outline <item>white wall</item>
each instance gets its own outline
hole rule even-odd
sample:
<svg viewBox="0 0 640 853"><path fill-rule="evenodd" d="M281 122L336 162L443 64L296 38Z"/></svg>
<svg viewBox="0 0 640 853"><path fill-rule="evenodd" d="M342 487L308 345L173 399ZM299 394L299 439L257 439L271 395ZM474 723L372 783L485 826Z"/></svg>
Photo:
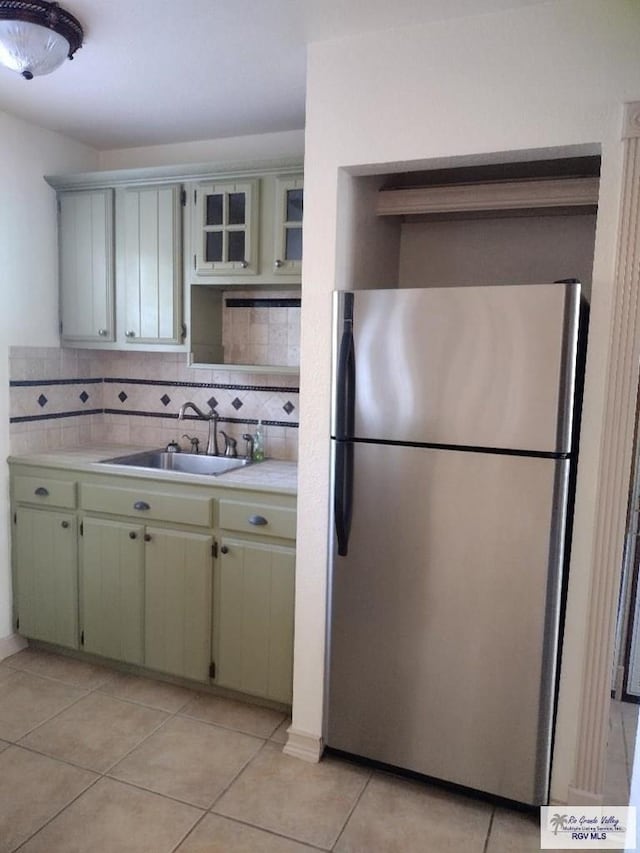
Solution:
<svg viewBox="0 0 640 853"><path fill-rule="evenodd" d="M467 285L487 283L498 284L530 284L577 277L583 283L585 296L590 297L596 220L594 215L516 217L404 223L401 230L399 287Z"/></svg>
<svg viewBox="0 0 640 853"><path fill-rule="evenodd" d="M330 290L345 276L336 259L339 170L344 166L357 173L363 164L375 164L361 171L417 168L427 160L448 166L495 161L505 156L494 152L516 151L523 160L532 149L554 149L557 154L602 152L602 174L593 276L591 328L569 604L552 794L558 800L566 799L572 776L590 573L592 526L596 496L621 173L621 103L640 98L640 4L632 0L560 0L512 11L312 45L309 49L305 175L305 252L303 290L301 405L297 594L293 729L319 737L322 731L326 580L328 555L330 363Z"/></svg>
<svg viewBox="0 0 640 853"><path fill-rule="evenodd" d="M9 378L8 349L10 345L39 346L58 346L58 274L56 209L55 192L43 180L43 175L97 168L98 152L60 135L37 127L0 112L0 267L2 303L0 314L0 410L6 414L0 422L0 458L5 459L9 452ZM8 470L4 464L0 479L0 641L11 634L11 587L9 550Z"/></svg>
<svg viewBox="0 0 640 853"><path fill-rule="evenodd" d="M255 160L284 159L288 158L302 160L304 152L304 130L207 140L105 151L100 153L100 168L104 170L194 163L234 163Z"/></svg>

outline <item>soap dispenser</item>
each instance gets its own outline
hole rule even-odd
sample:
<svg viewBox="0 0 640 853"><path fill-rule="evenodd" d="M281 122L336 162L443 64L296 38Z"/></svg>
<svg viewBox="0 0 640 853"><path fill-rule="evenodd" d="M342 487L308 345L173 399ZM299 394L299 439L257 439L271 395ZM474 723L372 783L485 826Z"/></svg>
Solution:
<svg viewBox="0 0 640 853"><path fill-rule="evenodd" d="M262 420L259 420L254 437L253 450L253 461L263 461L265 457L264 439L262 423Z"/></svg>

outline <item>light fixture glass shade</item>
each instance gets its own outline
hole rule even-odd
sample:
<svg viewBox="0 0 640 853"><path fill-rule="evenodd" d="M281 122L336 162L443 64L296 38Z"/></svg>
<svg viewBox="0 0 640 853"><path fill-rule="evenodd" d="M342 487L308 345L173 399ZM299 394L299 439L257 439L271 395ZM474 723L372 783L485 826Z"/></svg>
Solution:
<svg viewBox="0 0 640 853"><path fill-rule="evenodd" d="M70 48L68 40L53 30L27 21L9 20L0 20L0 63L5 66L27 77L45 75L50 73L60 66L68 56Z"/></svg>

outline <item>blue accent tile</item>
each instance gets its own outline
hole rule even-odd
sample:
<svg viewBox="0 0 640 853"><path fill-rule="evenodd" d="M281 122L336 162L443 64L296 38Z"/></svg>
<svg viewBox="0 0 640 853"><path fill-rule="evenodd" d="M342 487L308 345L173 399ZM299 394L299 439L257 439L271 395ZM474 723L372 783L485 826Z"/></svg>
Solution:
<svg viewBox="0 0 640 853"><path fill-rule="evenodd" d="M164 394L160 399L163 404L165 407L171 402L171 398L166 394Z"/></svg>
<svg viewBox="0 0 640 853"><path fill-rule="evenodd" d="M286 401L288 402L282 406L285 412L289 415L294 411L295 407L290 401Z"/></svg>
<svg viewBox="0 0 640 853"><path fill-rule="evenodd" d="M43 407L47 404L48 400L44 394L41 394L37 399L38 404L42 407Z"/></svg>
<svg viewBox="0 0 640 853"><path fill-rule="evenodd" d="M235 408L233 409L239 410L243 405L242 401L238 398L237 397L232 401L231 405Z"/></svg>
<svg viewBox="0 0 640 853"><path fill-rule="evenodd" d="M211 409L215 409L218 405L218 401L212 396L207 402L209 406Z"/></svg>
<svg viewBox="0 0 640 853"><path fill-rule="evenodd" d="M89 399L89 395L84 389L80 395L79 394L79 399L84 403Z"/></svg>
<svg viewBox="0 0 640 853"><path fill-rule="evenodd" d="M121 391L118 395L119 400L123 403L125 402L128 397L128 395L123 391Z"/></svg>

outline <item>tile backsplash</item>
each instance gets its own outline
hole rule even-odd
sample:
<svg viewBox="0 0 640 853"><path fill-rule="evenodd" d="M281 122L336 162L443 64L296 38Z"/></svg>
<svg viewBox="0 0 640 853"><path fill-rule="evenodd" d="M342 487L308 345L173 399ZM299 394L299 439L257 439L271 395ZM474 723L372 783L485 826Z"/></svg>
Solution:
<svg viewBox="0 0 640 853"><path fill-rule="evenodd" d="M96 443L111 443L162 446L175 439L187 450L190 444L183 434L200 437L201 446L206 446L207 424L188 414L183 422L176 420L180 406L190 400L204 411L214 408L220 416L220 427L237 439L239 454L244 452L243 433L255 431L258 418L263 420L267 457L296 460L299 408L298 379L297 375L263 374L195 369L187 366L185 353L143 353L47 348L11 347L10 352L10 430L11 452L18 453Z"/></svg>
<svg viewBox="0 0 640 853"><path fill-rule="evenodd" d="M234 290L224 294L222 317L222 337L225 363L297 366L300 358L300 298L292 298L290 291L272 292L267 296L256 297L255 291Z"/></svg>

